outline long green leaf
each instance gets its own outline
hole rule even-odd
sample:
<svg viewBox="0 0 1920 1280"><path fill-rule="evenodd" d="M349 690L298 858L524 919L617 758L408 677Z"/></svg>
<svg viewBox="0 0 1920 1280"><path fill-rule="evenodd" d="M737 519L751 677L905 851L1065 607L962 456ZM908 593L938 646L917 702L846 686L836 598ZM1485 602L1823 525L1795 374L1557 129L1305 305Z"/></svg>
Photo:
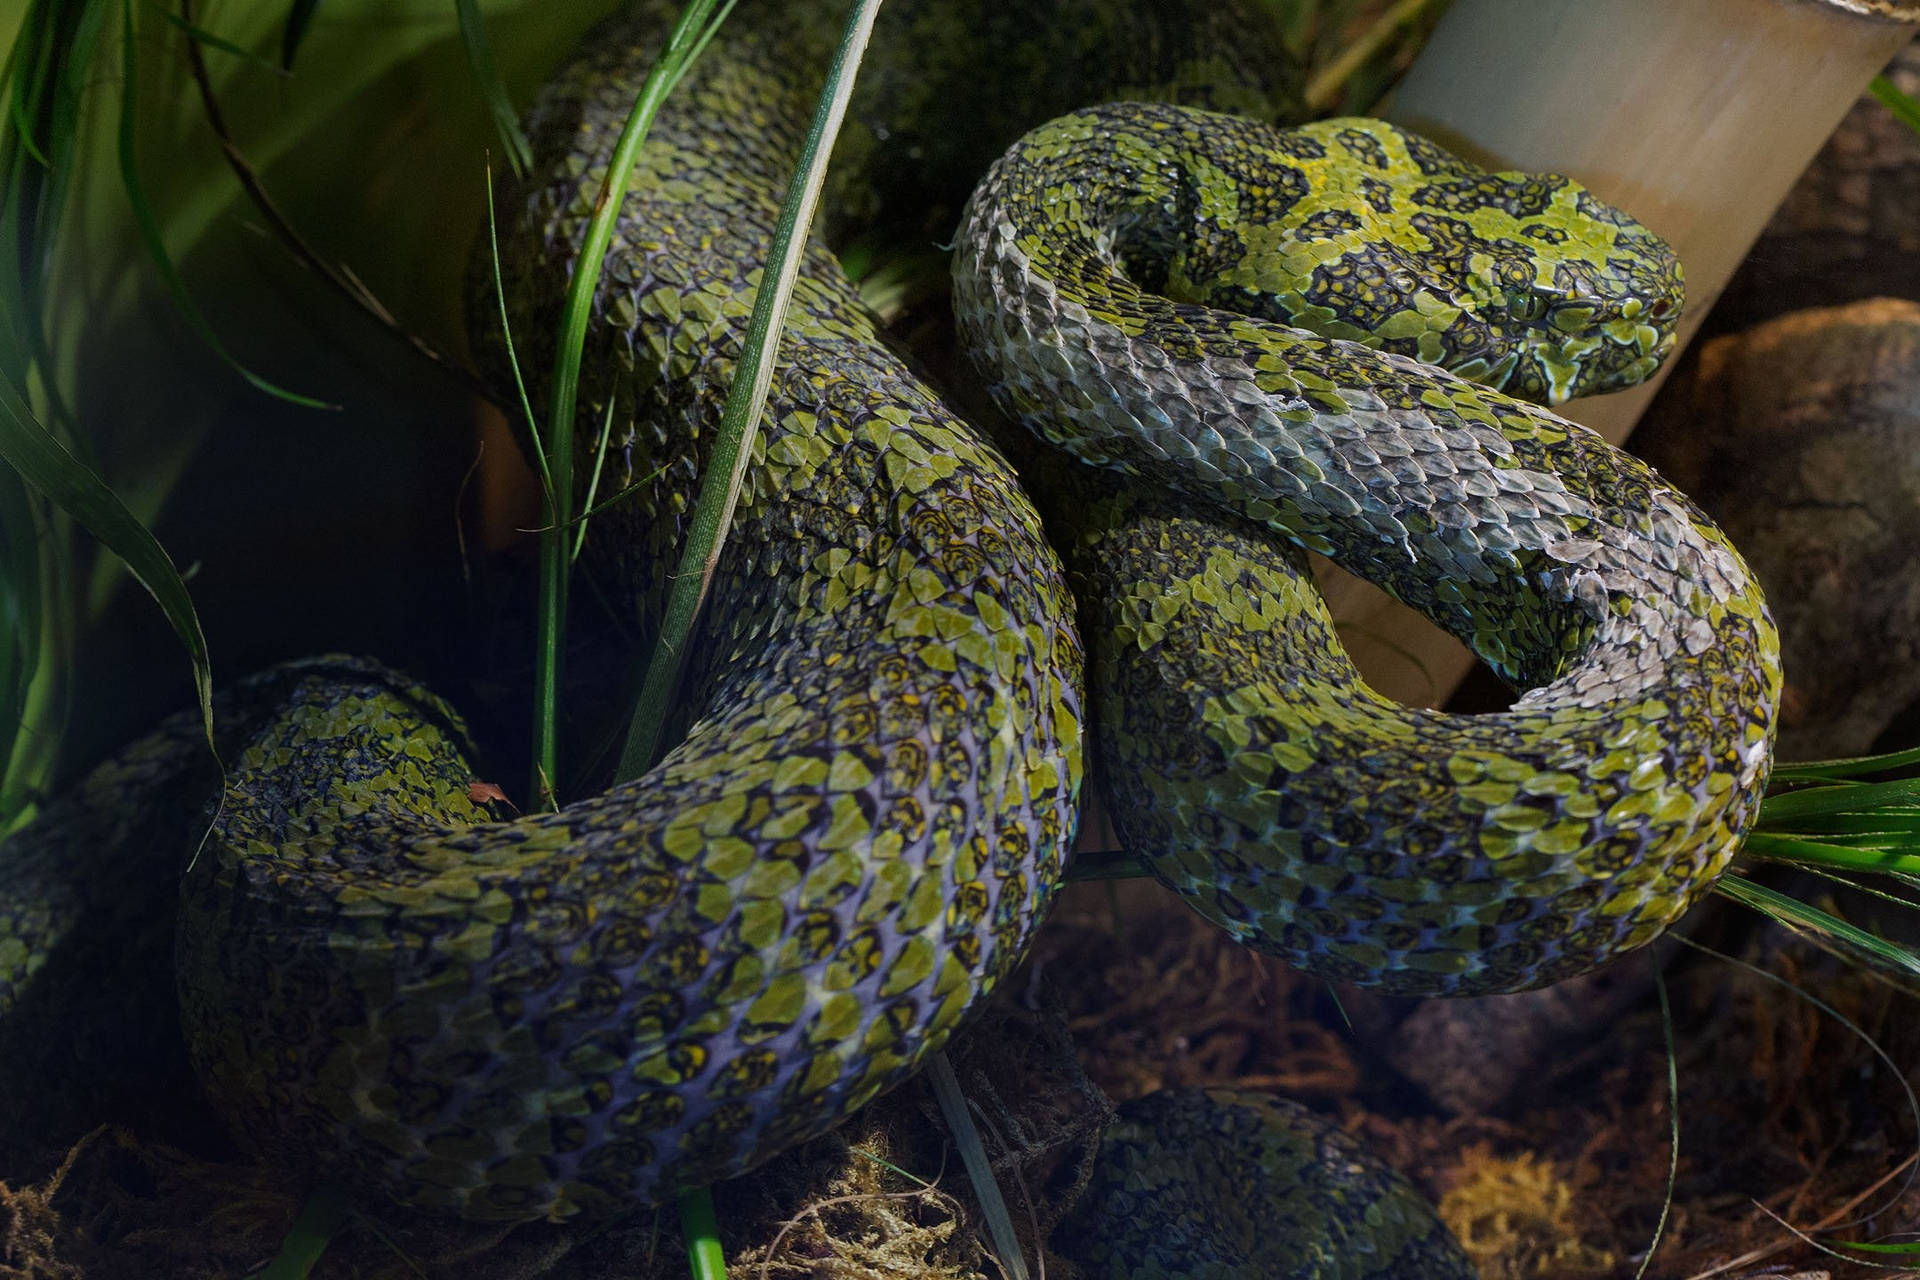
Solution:
<svg viewBox="0 0 1920 1280"><path fill-rule="evenodd" d="M1920 873L1920 858L1876 849L1860 849L1817 839L1772 832L1755 832L1748 837L1742 851L1748 855L1780 861L1836 867L1855 871Z"/></svg>
<svg viewBox="0 0 1920 1280"><path fill-rule="evenodd" d="M1920 1256L1920 1242L1890 1243L1874 1243L1851 1241L1834 1241L1835 1247L1892 1255L1913 1257Z"/></svg>
<svg viewBox="0 0 1920 1280"><path fill-rule="evenodd" d="M725 1280L726 1274L724 1252L718 1233L718 1223L710 1190L703 1187L683 1192L678 1198L681 1226L693 1280Z"/></svg>
<svg viewBox="0 0 1920 1280"><path fill-rule="evenodd" d="M770 386L779 338L833 146L881 0L858 0L848 19L802 149L798 170L788 186L754 303L740 361L735 370L680 559L616 773L620 781L639 777L655 760L695 622L719 560Z"/></svg>
<svg viewBox="0 0 1920 1280"><path fill-rule="evenodd" d="M1770 795L1762 802L1758 820L1761 824L1772 826L1820 815L1846 813L1861 813L1874 810L1915 806L1920 803L1920 779L1909 778L1879 783L1820 786Z"/></svg>
<svg viewBox="0 0 1920 1280"><path fill-rule="evenodd" d="M1886 74L1877 75L1870 83L1869 92L1909 128L1920 134L1920 100L1899 90Z"/></svg>
<svg viewBox="0 0 1920 1280"><path fill-rule="evenodd" d="M1763 914L1794 931L1835 944L1862 961L1911 978L1920 978L1920 957L1816 907L1736 875L1724 875L1716 882L1715 891Z"/></svg>
<svg viewBox="0 0 1920 1280"><path fill-rule="evenodd" d="M1028 1270L1009 1214L956 1074L945 1052L935 1053L929 1061L928 1078L981 1206L998 1261L1011 1280L1027 1280Z"/></svg>
<svg viewBox="0 0 1920 1280"><path fill-rule="evenodd" d="M283 28L281 55L281 65L284 70L291 71L298 51L319 6L319 0L294 0Z"/></svg>
<svg viewBox="0 0 1920 1280"><path fill-rule="evenodd" d="M715 0L689 0L636 98L616 144L574 267L563 309L562 329L556 344L544 454L549 472L540 549L534 672L534 741L531 790L541 808L556 807L553 787L558 768L558 706L571 559L569 533L572 527L574 430L580 369L594 294L636 158L660 106L711 34L706 28Z"/></svg>
<svg viewBox="0 0 1920 1280"><path fill-rule="evenodd" d="M174 564L148 529L128 511L109 486L44 428L9 381L0 378L0 456L28 482L79 523L122 560L157 601L189 655L199 705L210 749L212 745L212 676L207 644L189 594Z"/></svg>
<svg viewBox="0 0 1920 1280"><path fill-rule="evenodd" d="M41 573L40 537L29 491L16 470L0 470L0 732L12 733L11 743L0 737L0 835L4 835L22 814L32 782L24 758L40 727L30 723L28 712L34 678L39 667L45 585Z"/></svg>
<svg viewBox="0 0 1920 1280"><path fill-rule="evenodd" d="M147 199L139 176L136 153L138 53L131 0L122 0L123 78L118 150L123 185L143 243L170 296L193 331L225 363L256 389L292 403L315 409L338 408L326 402L283 389L248 369L234 357L200 310L172 260L156 214Z"/></svg>
<svg viewBox="0 0 1920 1280"><path fill-rule="evenodd" d="M1920 747L1885 754L1814 761L1777 764L1773 770L1772 781L1775 785L1839 780L1869 774L1887 772L1920 764Z"/></svg>
<svg viewBox="0 0 1920 1280"><path fill-rule="evenodd" d="M477 0L455 0L461 35L468 62L491 115L510 166L516 177L523 177L531 164L531 147L496 69Z"/></svg>
<svg viewBox="0 0 1920 1280"><path fill-rule="evenodd" d="M161 8L157 10L161 17L200 45L217 50L251 64L281 75L287 74L283 69L237 44L191 21L169 9Z"/></svg>
<svg viewBox="0 0 1920 1280"><path fill-rule="evenodd" d="M333 1239L348 1220L349 1206L344 1194L331 1187L322 1185L311 1193L291 1225L276 1256L258 1276L256 1280L306 1280Z"/></svg>

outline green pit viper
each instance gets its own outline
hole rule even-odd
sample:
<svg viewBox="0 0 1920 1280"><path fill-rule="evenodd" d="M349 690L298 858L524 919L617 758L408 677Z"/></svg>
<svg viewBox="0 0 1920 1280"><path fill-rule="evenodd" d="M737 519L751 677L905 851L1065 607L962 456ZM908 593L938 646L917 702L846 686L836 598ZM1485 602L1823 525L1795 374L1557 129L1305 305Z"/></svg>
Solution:
<svg viewBox="0 0 1920 1280"><path fill-rule="evenodd" d="M1763 792L1780 685L1775 636L1752 578L1717 529L1644 465L1534 405L1643 378L1672 342L1679 266L1653 235L1562 177L1486 173L1379 121L1331 120L1293 129L1296 76L1258 6L1071 0L1028 6L897 0L883 8L820 237L809 244L759 440L690 666L680 742L646 777L552 813L501 821L468 794L476 773L459 718L430 692L371 662L322 658L273 670L220 696L225 803L183 878L176 972L187 1044L210 1097L267 1154L410 1206L498 1221L607 1212L745 1171L910 1077L1014 967L1059 885L1081 798L1089 702L1114 819L1127 847L1234 936L1327 977L1409 994L1514 991L1577 973L1651 939L1701 894L1736 846ZM595 519L593 569L653 627L842 5L744 2L668 103L633 173L589 333L582 422L619 424L603 486L641 488ZM1188 1095L1143 1102L1123 1123L1079 1218L1096 1274L1464 1275L1467 1265L1412 1192L1307 1113L1258 1099ZM40 964L81 925L100 885L164 877L177 847L145 848L197 758L192 725L179 720L111 760L0 854L0 1014L30 1001ZM613 140L668 18L655 3L598 31L529 116L540 173L502 200L505 293L524 369L549 368L552 321ZM884 342L825 243L871 227L940 235L991 158L1015 141L965 206L953 268L960 335L1002 408L1088 468L1036 460L1057 488L1052 541L1000 451ZM1464 718L1383 701L1358 679L1305 572L1301 548L1323 552L1435 617L1526 692L1507 712ZM480 346L499 354L495 299L475 288Z"/></svg>

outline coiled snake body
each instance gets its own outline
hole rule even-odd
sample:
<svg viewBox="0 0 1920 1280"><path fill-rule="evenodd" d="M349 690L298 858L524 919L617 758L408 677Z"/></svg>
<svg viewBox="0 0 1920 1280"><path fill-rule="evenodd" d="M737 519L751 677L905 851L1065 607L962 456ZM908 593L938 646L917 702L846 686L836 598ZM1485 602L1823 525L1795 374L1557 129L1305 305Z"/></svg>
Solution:
<svg viewBox="0 0 1920 1280"><path fill-rule="evenodd" d="M1517 394L1549 400L1644 375L1668 342L1672 257L1637 225L1563 180L1482 174L1391 128L1348 120L1289 134L1189 107L1129 106L1080 111L1023 139L969 204L955 266L962 329L1003 403L1056 444L1130 478L1071 477L1058 531L1087 614L1115 813L1127 843L1234 934L1329 976L1410 992L1510 990L1555 979L1648 940L1699 894L1736 844L1763 787L1778 685L1772 630L1745 569L1714 528L1646 468L1539 409L1414 361L1441 360ZM185 885L178 972L188 1039L207 1089L260 1146L412 1205L501 1220L608 1210L737 1173L835 1122L914 1071L1017 960L1056 887L1081 793L1081 669L1067 576L1001 456L881 342L831 255L810 246L754 462L692 664L687 737L647 777L556 813L497 823L473 802L460 722L429 693L373 665L323 661L276 671L234 696L226 804ZM596 307L583 419L619 421L610 487L666 468L594 525L599 568L654 618L837 15L828 3L738 12L672 99L640 161ZM1098 92L1052 70L1096 67L1108 94L1162 87L1189 103L1284 115L1270 42L1223 7L1057 0L1065 51L1046 52L1043 18L906 0L886 7L866 94L837 199L849 218L896 223L914 202L960 200L951 164L980 166L1010 138L1004 94L987 93L973 134L927 123L989 64L1026 72L1028 124ZM605 158L661 26L652 9L603 31L545 93L529 124L547 176L526 187L502 249L522 365L535 370ZM1421 606L1531 691L1504 714L1465 720L1383 702L1358 682L1300 568L1294 543L1325 551ZM0 915L0 1012L70 916L55 906ZM1449 1276L1460 1268L1420 1214L1366 1271ZM1384 1183L1322 1199L1301 1218L1361 1240L1386 1211ZM72 807L9 844L0 875L32 886L74 824ZM943 36L974 18L1005 54L962 57Z"/></svg>

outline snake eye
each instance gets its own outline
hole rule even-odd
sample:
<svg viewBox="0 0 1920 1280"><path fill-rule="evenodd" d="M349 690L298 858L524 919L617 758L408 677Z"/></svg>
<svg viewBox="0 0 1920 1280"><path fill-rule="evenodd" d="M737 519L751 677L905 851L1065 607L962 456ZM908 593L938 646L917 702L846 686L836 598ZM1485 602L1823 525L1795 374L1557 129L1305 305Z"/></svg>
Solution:
<svg viewBox="0 0 1920 1280"><path fill-rule="evenodd" d="M1546 311L1546 300L1538 293L1531 290L1511 290L1507 296L1507 308L1510 315L1519 320L1531 321L1539 318Z"/></svg>

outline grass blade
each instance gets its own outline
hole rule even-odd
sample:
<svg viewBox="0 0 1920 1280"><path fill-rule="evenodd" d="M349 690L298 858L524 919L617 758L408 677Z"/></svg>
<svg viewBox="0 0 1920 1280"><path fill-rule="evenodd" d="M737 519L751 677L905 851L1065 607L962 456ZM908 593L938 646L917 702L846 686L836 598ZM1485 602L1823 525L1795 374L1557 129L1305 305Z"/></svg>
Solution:
<svg viewBox="0 0 1920 1280"><path fill-rule="evenodd" d="M1899 90L1887 75L1882 74L1875 77L1869 84L1869 93L1879 101L1899 120L1915 133L1920 133L1920 100Z"/></svg>
<svg viewBox="0 0 1920 1280"><path fill-rule="evenodd" d="M1652 1238L1635 1274L1635 1280L1644 1277L1664 1235L1674 1200L1681 1145L1680 1113L1678 1089L1677 1054L1669 996L1664 976L1663 960L1650 949L1647 953L1659 1002L1666 1053L1670 1122L1670 1163L1662 1205Z"/></svg>
<svg viewBox="0 0 1920 1280"><path fill-rule="evenodd" d="M1066 873L1066 881L1070 883L1087 880L1118 880L1148 877L1151 873L1141 859L1123 849L1076 851L1070 860Z"/></svg>
<svg viewBox="0 0 1920 1280"><path fill-rule="evenodd" d="M1876 936L1825 911L1731 873L1716 881L1715 891L1758 912L1811 941L1830 945L1860 963L1909 979L1920 978L1920 958L1898 945Z"/></svg>
<svg viewBox="0 0 1920 1280"><path fill-rule="evenodd" d="M40 538L30 493L16 471L0 469L0 725L11 729L11 741L0 741L0 837L8 833L24 818L33 779L26 755L38 728L29 718L32 688L41 660L40 642L44 620L45 584L41 572Z"/></svg>
<svg viewBox="0 0 1920 1280"><path fill-rule="evenodd" d="M171 297L194 332L225 363L257 389L281 399L309 408L326 409L338 407L279 387L246 368L230 352L202 314L171 259L156 214L146 198L139 176L136 155L138 53L131 0L122 0L123 81L118 143L118 153L123 183L139 234Z"/></svg>
<svg viewBox="0 0 1920 1280"><path fill-rule="evenodd" d="M275 1258L257 1275L256 1280L306 1280L332 1240L348 1219L348 1205L344 1196L334 1188L322 1186L311 1193L290 1227Z"/></svg>
<svg viewBox="0 0 1920 1280"><path fill-rule="evenodd" d="M692 1280L725 1280L726 1273L723 1247L718 1236L717 1218L710 1190L703 1187L683 1192L678 1198L681 1226L687 1250Z"/></svg>
<svg viewBox="0 0 1920 1280"><path fill-rule="evenodd" d="M928 1076L942 1113L953 1136L986 1220L995 1252L1010 1280L1027 1280L1028 1270L1008 1211L968 1108L968 1104L947 1055L942 1051L933 1055L929 1063Z"/></svg>
<svg viewBox="0 0 1920 1280"><path fill-rule="evenodd" d="M482 398L491 398L491 389L415 333L403 327L391 312L352 271L323 256L302 234L269 193L261 177L239 147L227 125L198 40L187 44L188 61L207 121L235 178L269 228L299 260L388 333ZM178 21L192 31L192 0L179 0Z"/></svg>
<svg viewBox="0 0 1920 1280"><path fill-rule="evenodd" d="M186 586L170 558L148 529L127 510L109 486L44 428L8 380L0 379L0 455L25 479L120 558L157 601L188 653L205 732L212 750L211 667L205 638Z"/></svg>
<svg viewBox="0 0 1920 1280"><path fill-rule="evenodd" d="M1908 778L1878 783L1849 783L1812 787L1768 795L1762 802L1758 823L1771 827L1822 815L1864 812L1877 809L1911 807L1920 802L1920 778Z"/></svg>
<svg viewBox="0 0 1920 1280"><path fill-rule="evenodd" d="M284 71L291 71L297 53L319 5L319 0L294 0L283 28L281 56L281 65Z"/></svg>
<svg viewBox="0 0 1920 1280"><path fill-rule="evenodd" d="M1306 104L1315 111L1323 112L1334 107L1347 84L1371 57L1376 55L1401 28L1414 22L1435 4L1437 0L1399 0L1377 19L1361 37L1350 42L1334 61L1314 74L1303 93Z"/></svg>
<svg viewBox="0 0 1920 1280"><path fill-rule="evenodd" d="M1789 833L1754 832L1746 839L1742 853L1771 860L1858 871L1913 874L1920 871L1920 857L1895 853L1881 849L1862 849Z"/></svg>
<svg viewBox="0 0 1920 1280"><path fill-rule="evenodd" d="M531 147L496 69L477 0L456 0L460 32L470 68L491 114L510 167L516 177L524 177L532 162Z"/></svg>
<svg viewBox="0 0 1920 1280"><path fill-rule="evenodd" d="M858 64L872 29L881 0L858 0L846 24L803 148L797 171L788 187L756 297L740 361L736 369L664 613L661 631L651 654L616 775L621 781L640 776L655 760L691 634L720 555L765 404L780 333L832 149L852 91Z"/></svg>
<svg viewBox="0 0 1920 1280"><path fill-rule="evenodd" d="M1817 761L1775 764L1771 780L1776 785L1840 780L1863 775L1890 771L1920 764L1920 747L1884 754Z"/></svg>
<svg viewBox="0 0 1920 1280"><path fill-rule="evenodd" d="M280 75L286 74L283 70L239 45L191 21L187 17L156 5L156 10L160 17L184 33L196 44L219 51Z"/></svg>
<svg viewBox="0 0 1920 1280"><path fill-rule="evenodd" d="M569 282L556 350L544 452L548 481L541 539L534 681L534 739L531 792L538 807L555 808L553 785L558 766L558 703L570 564L569 533L572 525L574 428L580 368L595 289L636 157L662 103L710 34L703 28L714 8L714 0L689 0L641 89L617 141Z"/></svg>

